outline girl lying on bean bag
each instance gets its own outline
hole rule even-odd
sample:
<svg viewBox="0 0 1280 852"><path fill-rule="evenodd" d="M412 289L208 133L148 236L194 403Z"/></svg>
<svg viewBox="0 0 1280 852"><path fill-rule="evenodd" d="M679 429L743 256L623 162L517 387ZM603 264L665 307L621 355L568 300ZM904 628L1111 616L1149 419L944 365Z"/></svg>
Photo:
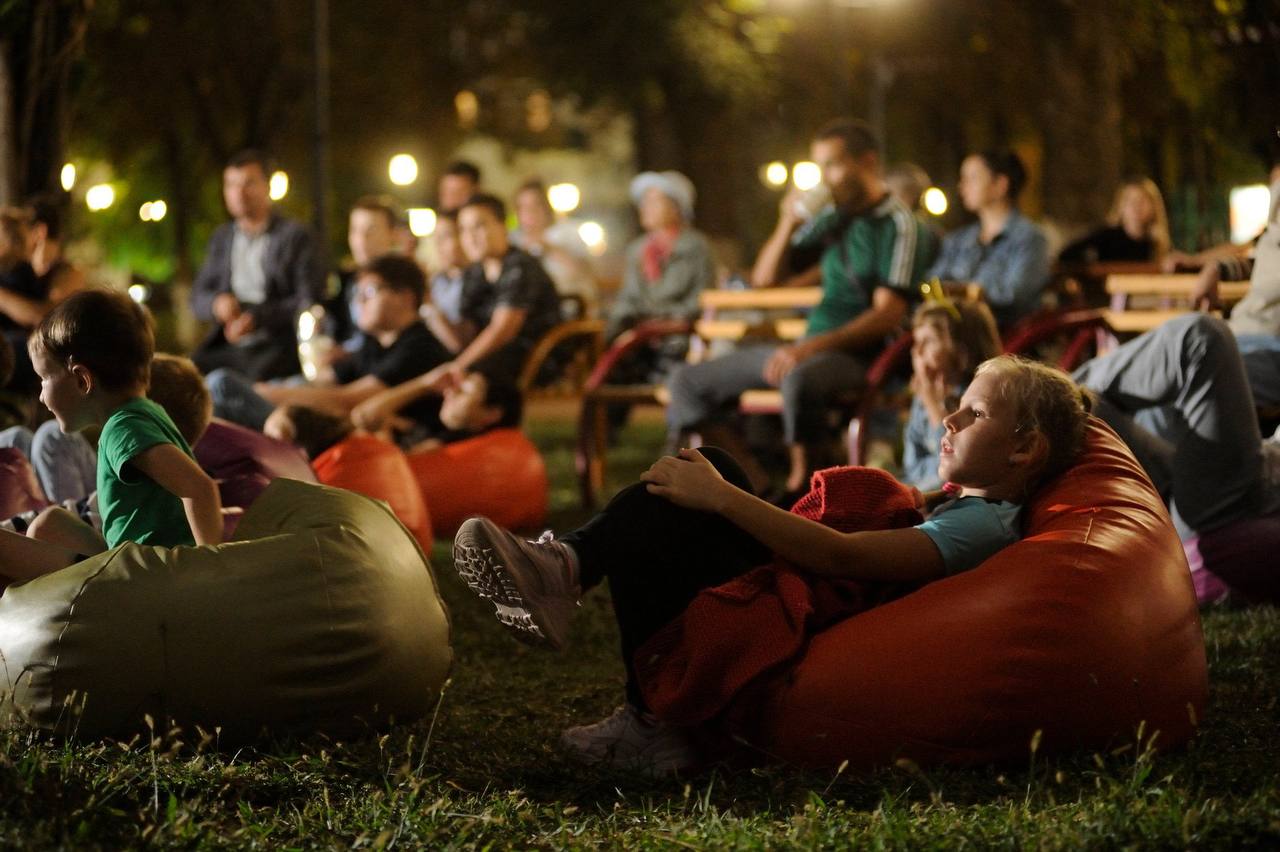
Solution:
<svg viewBox="0 0 1280 852"><path fill-rule="evenodd" d="M467 522L455 537L455 567L473 589L494 602L499 620L526 640L562 647L580 593L608 576L627 669L626 703L600 723L568 729L561 744L586 762L664 772L695 767L707 759L708 732L747 742L768 756L807 764L871 766L907 756L919 762L982 762L1024 754L1035 731L1044 731L1044 749L1106 744L1145 721L1161 730L1160 746L1189 738L1205 695L1203 648L1186 566L1167 516L1135 462L1103 426L1087 424L1086 399L1066 376L1044 366L1006 356L985 362L946 424L939 467L949 494L924 498L877 472L841 468L815 475L815 488L788 514L750 495L741 469L723 453L705 449L662 459L588 524L557 542L527 543L481 518ZM1097 503L1089 506L1074 469L1088 440L1084 463Z"/></svg>

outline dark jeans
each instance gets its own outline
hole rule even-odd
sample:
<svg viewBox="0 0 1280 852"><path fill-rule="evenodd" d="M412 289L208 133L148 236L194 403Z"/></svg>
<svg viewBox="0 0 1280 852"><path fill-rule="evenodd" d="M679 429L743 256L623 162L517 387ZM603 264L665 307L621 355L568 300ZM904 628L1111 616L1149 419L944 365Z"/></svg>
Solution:
<svg viewBox="0 0 1280 852"><path fill-rule="evenodd" d="M206 375L214 370L221 368L231 369L255 381L286 377L302 373L297 354L296 332L291 330L284 333L274 331L269 335L260 335L248 342L233 344L227 341L221 327L217 327L197 347L190 357L200 371Z"/></svg>
<svg viewBox="0 0 1280 852"><path fill-rule="evenodd" d="M723 584L772 559L772 553L750 535L716 514L687 509L649 493L641 482L620 491L603 510L582 527L560 538L578 553L584 592L608 577L613 606L621 635L621 649L627 674L627 700L638 708L645 706L634 678L633 656L639 646L682 613L700 591ZM750 486L745 472L729 454L712 446L700 450L728 482L749 491Z"/></svg>

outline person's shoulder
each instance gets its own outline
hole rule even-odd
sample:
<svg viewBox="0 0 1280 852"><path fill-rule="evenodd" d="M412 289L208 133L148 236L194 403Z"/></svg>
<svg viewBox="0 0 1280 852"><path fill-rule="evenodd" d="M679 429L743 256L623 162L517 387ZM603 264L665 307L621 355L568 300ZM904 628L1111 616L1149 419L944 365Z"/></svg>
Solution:
<svg viewBox="0 0 1280 852"><path fill-rule="evenodd" d="M1015 209L1011 214L1007 228L1010 236L1029 241L1047 241L1047 236L1043 228L1036 222Z"/></svg>
<svg viewBox="0 0 1280 852"><path fill-rule="evenodd" d="M711 252L711 243L705 234L696 228L686 227L681 230L674 245L674 251L684 251Z"/></svg>
<svg viewBox="0 0 1280 852"><path fill-rule="evenodd" d="M145 397L137 397L127 401L116 409L107 419L102 430L104 434L123 431L151 430L164 425L175 428L166 410L156 402Z"/></svg>
<svg viewBox="0 0 1280 852"><path fill-rule="evenodd" d="M228 219L217 226L211 234L209 238L209 245L211 246L223 243L229 246L233 238L236 231L236 226L234 220Z"/></svg>
<svg viewBox="0 0 1280 852"><path fill-rule="evenodd" d="M133 416L162 422L171 421L167 412L159 403L144 396L134 398L125 403L119 410L127 416Z"/></svg>
<svg viewBox="0 0 1280 852"><path fill-rule="evenodd" d="M503 278L507 277L508 273L513 273L525 282L533 282L533 286L545 285L554 289L554 285L542 262L536 257L523 250L512 247L504 259L503 270Z"/></svg>
<svg viewBox="0 0 1280 852"><path fill-rule="evenodd" d="M304 223L298 221L273 212L268 227L268 232L287 239L308 240L312 239L313 235L312 229Z"/></svg>
<svg viewBox="0 0 1280 852"><path fill-rule="evenodd" d="M943 237L943 246L958 246L977 242L980 231L980 224L975 221L948 232Z"/></svg>
<svg viewBox="0 0 1280 852"><path fill-rule="evenodd" d="M955 518L963 517L976 523L980 518L990 524L996 525L1008 533L1016 535L1018 522L1022 508L1021 504L999 500L991 500L976 496L962 496L946 502L937 507L929 517L933 518L947 512L956 512Z"/></svg>
<svg viewBox="0 0 1280 852"><path fill-rule="evenodd" d="M434 341L434 336L423 322L419 320L415 320L400 331L393 346L412 346L425 345L430 341Z"/></svg>

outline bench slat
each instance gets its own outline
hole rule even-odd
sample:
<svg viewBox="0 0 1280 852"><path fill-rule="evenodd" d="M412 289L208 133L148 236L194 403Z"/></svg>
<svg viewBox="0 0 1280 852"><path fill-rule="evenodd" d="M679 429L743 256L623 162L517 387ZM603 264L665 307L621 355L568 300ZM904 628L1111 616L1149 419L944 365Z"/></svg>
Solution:
<svg viewBox="0 0 1280 852"><path fill-rule="evenodd" d="M821 301L822 291L821 287L786 287L784 288L764 288L756 290L705 290L700 295L699 303L706 310L715 311L726 310L779 309L801 309L814 307Z"/></svg>

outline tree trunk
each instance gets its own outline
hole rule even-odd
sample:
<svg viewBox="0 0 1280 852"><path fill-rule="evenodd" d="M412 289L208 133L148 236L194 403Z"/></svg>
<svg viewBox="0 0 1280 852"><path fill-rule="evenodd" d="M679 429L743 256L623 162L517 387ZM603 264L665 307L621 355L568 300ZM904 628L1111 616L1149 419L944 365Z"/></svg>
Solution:
<svg viewBox="0 0 1280 852"><path fill-rule="evenodd" d="M14 202L16 175L17 153L13 89L13 80L10 63L12 48L8 40L0 41L0 206L6 206Z"/></svg>
<svg viewBox="0 0 1280 852"><path fill-rule="evenodd" d="M1123 177L1123 131L1117 35L1120 30L1113 20L1116 13L1100 3L1088 3L1075 17L1072 31L1047 39L1044 69L1049 78L1048 95L1041 111L1045 143L1043 161L1048 165L1042 183L1044 214L1067 224L1095 224L1107 211L1114 191Z"/></svg>

